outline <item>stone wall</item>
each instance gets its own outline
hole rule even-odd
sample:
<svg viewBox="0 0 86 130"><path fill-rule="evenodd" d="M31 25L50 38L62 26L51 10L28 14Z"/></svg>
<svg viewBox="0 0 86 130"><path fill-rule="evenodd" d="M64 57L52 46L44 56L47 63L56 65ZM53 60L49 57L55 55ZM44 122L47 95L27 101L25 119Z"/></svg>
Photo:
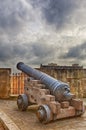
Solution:
<svg viewBox="0 0 86 130"><path fill-rule="evenodd" d="M40 70L52 76L58 80L60 80L69 84L71 92L75 94L77 98L78 97L81 97L79 98L84 97L86 97L86 69L81 68L83 67L79 68L78 67L76 68L72 68L74 67L70 68L64 67L59 68L55 66L56 67L45 66L47 67L40 66Z"/></svg>
<svg viewBox="0 0 86 130"><path fill-rule="evenodd" d="M50 75L58 80L60 80L69 84L71 92L75 94L76 96L81 98L82 97L86 97L86 69L81 68L83 67L78 68L80 67L73 68L73 67L71 68L58 66L60 67L54 66L55 67L45 66L47 67L43 66L39 66L41 67L39 69L44 72ZM0 98L9 98L10 94L16 94L25 93L23 92L24 90L24 82L23 85L21 85L24 80L24 79L26 76L22 79L22 75L17 74L15 75L11 75L10 77L11 71L11 69L9 68L0 68Z"/></svg>
<svg viewBox="0 0 86 130"><path fill-rule="evenodd" d="M10 79L11 69L9 68L0 68L0 98L9 98L10 94Z"/></svg>

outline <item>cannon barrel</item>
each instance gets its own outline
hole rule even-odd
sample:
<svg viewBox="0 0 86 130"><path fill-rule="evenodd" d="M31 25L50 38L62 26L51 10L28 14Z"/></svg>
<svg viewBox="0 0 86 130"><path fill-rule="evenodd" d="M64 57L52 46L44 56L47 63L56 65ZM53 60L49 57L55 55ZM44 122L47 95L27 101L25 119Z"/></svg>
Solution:
<svg viewBox="0 0 86 130"><path fill-rule="evenodd" d="M58 101L66 101L71 100L74 96L74 94L70 93L70 89L69 85L65 83L55 79L55 78L52 77L47 74L44 73L38 70L32 68L26 65L22 62L20 62L17 64L17 68L28 75L36 79L41 81L42 83L46 85L46 89L49 89L51 93L51 94L55 96L55 100Z"/></svg>

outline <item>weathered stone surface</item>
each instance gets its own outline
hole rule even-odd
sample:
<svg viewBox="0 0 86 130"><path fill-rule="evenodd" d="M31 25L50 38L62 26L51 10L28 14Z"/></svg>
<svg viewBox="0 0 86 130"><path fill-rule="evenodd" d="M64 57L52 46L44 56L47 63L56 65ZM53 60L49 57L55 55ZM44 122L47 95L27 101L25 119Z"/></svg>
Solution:
<svg viewBox="0 0 86 130"><path fill-rule="evenodd" d="M39 80L30 80L30 84L31 82L32 86L36 86L36 85L41 83L41 81Z"/></svg>
<svg viewBox="0 0 86 130"><path fill-rule="evenodd" d="M54 114L56 114L60 113L61 105L59 102L53 101L51 103L50 101L50 105L49 103L51 109Z"/></svg>
<svg viewBox="0 0 86 130"><path fill-rule="evenodd" d="M3 124L3 125L5 129L6 130L20 130L16 124L9 118L11 117L8 117L1 109L0 111L0 119ZM1 129L0 128L0 130L1 130ZM4 129L3 128L3 130L4 130Z"/></svg>
<svg viewBox="0 0 86 130"><path fill-rule="evenodd" d="M43 66L39 69L42 71L54 77L58 80L60 80L69 84L70 86L70 88L71 92L75 94L76 96L77 97L81 97L79 98L86 97L86 69L83 69L83 67L79 68L79 66L76 66L76 70L73 66L69 67L69 68L66 66L58 66L60 67L56 66L50 68L50 66L46 65L44 68ZM72 67L72 70L71 68Z"/></svg>
<svg viewBox="0 0 86 130"><path fill-rule="evenodd" d="M55 96L51 95L45 95L45 99L48 101L55 101Z"/></svg>
<svg viewBox="0 0 86 130"><path fill-rule="evenodd" d="M65 102L61 102L61 107L64 108L68 108L69 106L69 102L67 101L63 101Z"/></svg>
<svg viewBox="0 0 86 130"><path fill-rule="evenodd" d="M10 77L11 69L9 68L0 68L0 98L9 98L10 94Z"/></svg>
<svg viewBox="0 0 86 130"><path fill-rule="evenodd" d="M16 103L16 101L12 101L8 100L10 101L4 100L0 100L0 109L4 109L3 110L16 124L20 129L21 130L86 130L86 113L82 116L80 117L68 118L60 120L57 120L45 125L40 123L37 118L35 114L36 110L37 110L37 106L34 105L33 107L33 105L27 108L29 109L25 112L22 112L18 110Z"/></svg>
<svg viewBox="0 0 86 130"><path fill-rule="evenodd" d="M83 101L79 99L72 99L71 101L71 105L77 110L82 110L83 106Z"/></svg>
<svg viewBox="0 0 86 130"><path fill-rule="evenodd" d="M65 118L75 116L75 108L71 106L68 107L70 108L61 109L59 114L57 115L57 119Z"/></svg>
<svg viewBox="0 0 86 130"><path fill-rule="evenodd" d="M0 130L5 130L5 129L1 121L0 122Z"/></svg>

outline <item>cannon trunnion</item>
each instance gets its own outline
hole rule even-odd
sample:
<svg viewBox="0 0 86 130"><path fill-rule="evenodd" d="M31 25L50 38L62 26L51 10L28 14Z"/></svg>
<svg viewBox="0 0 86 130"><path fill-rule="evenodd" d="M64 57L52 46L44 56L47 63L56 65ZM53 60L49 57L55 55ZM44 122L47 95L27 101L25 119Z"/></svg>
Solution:
<svg viewBox="0 0 86 130"><path fill-rule="evenodd" d="M84 110L83 101L74 97L76 96L70 92L70 88L68 84L65 83L55 79L52 77L38 70L32 68L28 66L21 62L20 61L17 65L17 68L27 74L27 75L32 78L27 78L25 81L24 94L19 95L17 101L18 108L23 111L25 111L29 105L36 104L38 104L37 116L40 122L45 123L47 123L53 120L65 118L70 117L79 116L83 114L84 112Z"/></svg>

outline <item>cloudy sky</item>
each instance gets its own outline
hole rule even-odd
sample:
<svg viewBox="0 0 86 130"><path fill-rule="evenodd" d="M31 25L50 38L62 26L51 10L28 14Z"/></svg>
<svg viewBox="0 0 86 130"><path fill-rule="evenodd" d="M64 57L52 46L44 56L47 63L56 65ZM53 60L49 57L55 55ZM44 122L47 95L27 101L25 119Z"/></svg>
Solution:
<svg viewBox="0 0 86 130"><path fill-rule="evenodd" d="M78 63L83 66L86 67L86 0L0 0L0 67L12 67L15 71L16 65L19 61L20 61L24 62L29 65L33 67L37 67L41 64L56 63L60 65L70 65L74 63Z"/></svg>

